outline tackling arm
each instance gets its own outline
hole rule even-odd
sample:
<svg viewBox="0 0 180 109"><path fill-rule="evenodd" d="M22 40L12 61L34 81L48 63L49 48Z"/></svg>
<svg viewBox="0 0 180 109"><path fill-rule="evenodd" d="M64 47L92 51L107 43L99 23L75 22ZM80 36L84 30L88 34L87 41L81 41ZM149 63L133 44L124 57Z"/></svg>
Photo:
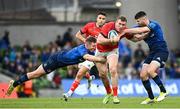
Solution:
<svg viewBox="0 0 180 109"><path fill-rule="evenodd" d="M134 34L138 34L143 33L150 32L150 29L147 27L136 27L138 28L134 28L126 29L124 31L125 33Z"/></svg>
<svg viewBox="0 0 180 109"><path fill-rule="evenodd" d="M137 34L133 35L133 38L129 39L134 42L140 41L147 37L149 33L150 32L145 32L147 33Z"/></svg>
<svg viewBox="0 0 180 109"><path fill-rule="evenodd" d="M88 54L86 54L82 57L86 60L96 62L102 62L102 63L106 62L106 59L102 57L98 57Z"/></svg>

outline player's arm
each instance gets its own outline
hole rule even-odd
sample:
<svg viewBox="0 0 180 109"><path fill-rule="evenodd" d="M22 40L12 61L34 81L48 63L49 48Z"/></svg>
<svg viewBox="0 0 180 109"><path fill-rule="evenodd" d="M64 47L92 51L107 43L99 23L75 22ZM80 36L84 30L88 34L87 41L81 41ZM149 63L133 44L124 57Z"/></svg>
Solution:
<svg viewBox="0 0 180 109"><path fill-rule="evenodd" d="M129 39L130 41L135 42L141 41L135 37L131 37L133 38Z"/></svg>
<svg viewBox="0 0 180 109"><path fill-rule="evenodd" d="M103 57L98 57L88 54L86 54L82 57L86 60L96 62L102 62L102 63L106 62L106 59Z"/></svg>
<svg viewBox="0 0 180 109"><path fill-rule="evenodd" d="M150 28L146 26L147 27L140 27L127 29L124 30L124 33L134 34L138 34L143 33L150 32Z"/></svg>
<svg viewBox="0 0 180 109"><path fill-rule="evenodd" d="M134 37L140 40L142 40L148 36L149 32L145 32L147 33L135 34Z"/></svg>
<svg viewBox="0 0 180 109"><path fill-rule="evenodd" d="M134 41L132 42L137 42L142 40L148 36L149 32L145 32L147 33L138 34L134 34L132 38L128 40Z"/></svg>
<svg viewBox="0 0 180 109"><path fill-rule="evenodd" d="M78 31L75 36L77 37L75 38L77 38L84 43L85 43L85 39L86 40L84 36L85 35L80 32L82 31Z"/></svg>
<svg viewBox="0 0 180 109"><path fill-rule="evenodd" d="M106 45L117 43L119 42L120 38L120 37L111 38L111 39L106 38L101 34L99 34L97 40L98 45L99 44Z"/></svg>

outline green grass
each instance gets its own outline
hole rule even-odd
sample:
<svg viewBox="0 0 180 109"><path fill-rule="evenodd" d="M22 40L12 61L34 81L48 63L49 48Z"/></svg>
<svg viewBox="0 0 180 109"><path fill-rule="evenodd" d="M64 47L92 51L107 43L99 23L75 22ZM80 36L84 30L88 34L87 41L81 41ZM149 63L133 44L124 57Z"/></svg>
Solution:
<svg viewBox="0 0 180 109"><path fill-rule="evenodd" d="M68 102L62 100L64 99L60 98L37 98L11 99L0 99L0 108L34 108L56 108L154 108L164 108L169 109L176 108L180 108L180 97L169 97L164 101L157 103L145 105L140 105L139 103L145 98L140 98L120 98L120 104L114 104L111 102L110 102L107 104L102 104L102 98L71 98Z"/></svg>

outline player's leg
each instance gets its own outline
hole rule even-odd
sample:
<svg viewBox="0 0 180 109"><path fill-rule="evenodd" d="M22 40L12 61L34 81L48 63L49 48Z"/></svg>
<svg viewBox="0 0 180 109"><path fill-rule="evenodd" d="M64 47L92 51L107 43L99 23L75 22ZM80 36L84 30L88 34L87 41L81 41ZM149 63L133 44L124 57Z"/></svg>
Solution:
<svg viewBox="0 0 180 109"><path fill-rule="evenodd" d="M117 71L118 65L118 55L116 54L111 54L107 57L107 61L109 65L109 70L111 74L112 85L113 93L113 103L117 104L121 102L119 101L118 96L118 75Z"/></svg>
<svg viewBox="0 0 180 109"><path fill-rule="evenodd" d="M154 81L158 86L159 87L161 92L160 91L160 95L157 99L157 101L161 101L165 99L165 98L168 94L166 91L166 90L161 80L156 72L158 68L162 67L164 66L164 62L167 60L168 56L168 52L159 52L161 53L156 53L147 70L148 73Z"/></svg>
<svg viewBox="0 0 180 109"><path fill-rule="evenodd" d="M85 77L87 79L88 83L88 89L90 89L92 80L96 79L95 78L95 76L94 75L90 75L90 72L86 72Z"/></svg>
<svg viewBox="0 0 180 109"><path fill-rule="evenodd" d="M72 95L77 87L79 86L81 80L86 73L88 70L89 72L89 69L83 66L82 65L78 72L75 79L72 84L68 92L63 94L64 100L67 101L68 99L68 97L72 96Z"/></svg>
<svg viewBox="0 0 180 109"><path fill-rule="evenodd" d="M99 77L100 77L105 88L107 94L103 99L103 104L107 104L110 100L112 96L112 90L110 86L110 81L109 81L107 73L108 73L107 67L106 63L102 64L104 63L96 63L96 67L97 67L99 73Z"/></svg>
<svg viewBox="0 0 180 109"><path fill-rule="evenodd" d="M6 94L9 95L11 94L15 87L25 82L26 81L30 80L31 79L37 78L45 74L47 74L55 70L56 68L61 67L61 63L56 61L58 60L57 59L58 53L54 53L56 54L51 55L47 61L41 65L35 70L24 75L23 75L17 80L16 81L12 80L10 81L8 89Z"/></svg>
<svg viewBox="0 0 180 109"><path fill-rule="evenodd" d="M41 64L35 71L29 72L28 73L21 76L20 77L19 79L14 81L15 80L11 80L9 84L8 91L7 89L6 95L9 95L7 96L11 95L12 92L16 86L20 85L25 82L32 79L37 78L45 74L46 74L44 69Z"/></svg>
<svg viewBox="0 0 180 109"><path fill-rule="evenodd" d="M85 76L88 71L94 66L94 63L90 61L85 61L82 63L80 63L78 67L80 68L73 83L70 88L68 92L63 94L64 100L66 101L69 99L67 98L73 95L71 94L73 94L75 90L78 86L79 85L81 80L82 80L83 76ZM88 80L88 87L92 79L91 75L90 78Z"/></svg>
<svg viewBox="0 0 180 109"><path fill-rule="evenodd" d="M94 78L95 80L95 76L94 75L90 75L89 70L90 72L91 68L95 65L93 62L89 61L85 60L87 61L83 61L85 62L79 64L79 68L84 67L86 68L85 78L87 79L88 83L88 90L91 86L91 83Z"/></svg>
<svg viewBox="0 0 180 109"><path fill-rule="evenodd" d="M153 61L149 64L149 68L148 66L147 71L148 73L158 86L160 89L160 91L166 93L166 90L164 86L157 73L156 72L157 68L158 69L160 65L157 61Z"/></svg>
<svg viewBox="0 0 180 109"><path fill-rule="evenodd" d="M96 66L97 67L99 74L99 76L101 79L105 88L107 94L103 99L103 104L107 104L110 100L112 96L112 90L110 84L109 77L108 79L108 74L107 63L98 63L97 61ZM97 50L96 51L95 56L101 56L106 57L107 55L107 53L102 53Z"/></svg>
<svg viewBox="0 0 180 109"><path fill-rule="evenodd" d="M151 86L149 79L149 75L147 71L147 69L149 66L149 64L144 63L141 70L140 75L141 80L144 87L148 94L148 98L141 102L141 104L145 104L154 103L154 96L152 91Z"/></svg>

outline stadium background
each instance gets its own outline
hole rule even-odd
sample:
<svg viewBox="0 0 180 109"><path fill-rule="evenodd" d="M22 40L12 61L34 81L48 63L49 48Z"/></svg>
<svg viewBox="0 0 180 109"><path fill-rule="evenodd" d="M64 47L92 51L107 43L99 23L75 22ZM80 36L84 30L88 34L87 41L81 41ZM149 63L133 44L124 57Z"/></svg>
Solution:
<svg viewBox="0 0 180 109"><path fill-rule="evenodd" d="M80 43L75 37L75 33L86 23L89 21L95 21L96 13L99 11L105 11L108 15L108 21L113 20L119 15L125 15L128 19L128 27L132 27L136 21L133 20L135 12L142 10L146 11L149 17L160 22L162 26L169 48L171 52L167 64L166 68L159 71L164 83L166 80L166 86L171 94L171 96L180 96L180 88L179 84L180 70L180 46L179 42L180 26L180 0L87 0L24 0L0 0L0 87L0 97L3 98L3 88L6 88L9 80L13 78L14 79L26 72L35 69L40 63L45 61L50 54L58 50L69 49ZM119 80L119 87L120 96L145 96L146 94L141 85L139 78L139 68L141 63L148 52L147 46L143 42L133 43L123 39L120 43ZM67 68L59 69L47 76L31 81L34 85L30 85L31 91L26 91L26 83L18 88L17 93L19 97L61 97L63 92L69 88L77 72L77 66L71 66ZM104 92L102 84L98 78L94 68L91 72L95 75L97 79L93 81L93 84L90 90L87 90L86 85L86 80L83 80L80 86L80 90L76 90L74 97L96 97L103 96ZM155 86L153 89L157 95L158 91ZM12 97L17 97L15 92Z"/></svg>

